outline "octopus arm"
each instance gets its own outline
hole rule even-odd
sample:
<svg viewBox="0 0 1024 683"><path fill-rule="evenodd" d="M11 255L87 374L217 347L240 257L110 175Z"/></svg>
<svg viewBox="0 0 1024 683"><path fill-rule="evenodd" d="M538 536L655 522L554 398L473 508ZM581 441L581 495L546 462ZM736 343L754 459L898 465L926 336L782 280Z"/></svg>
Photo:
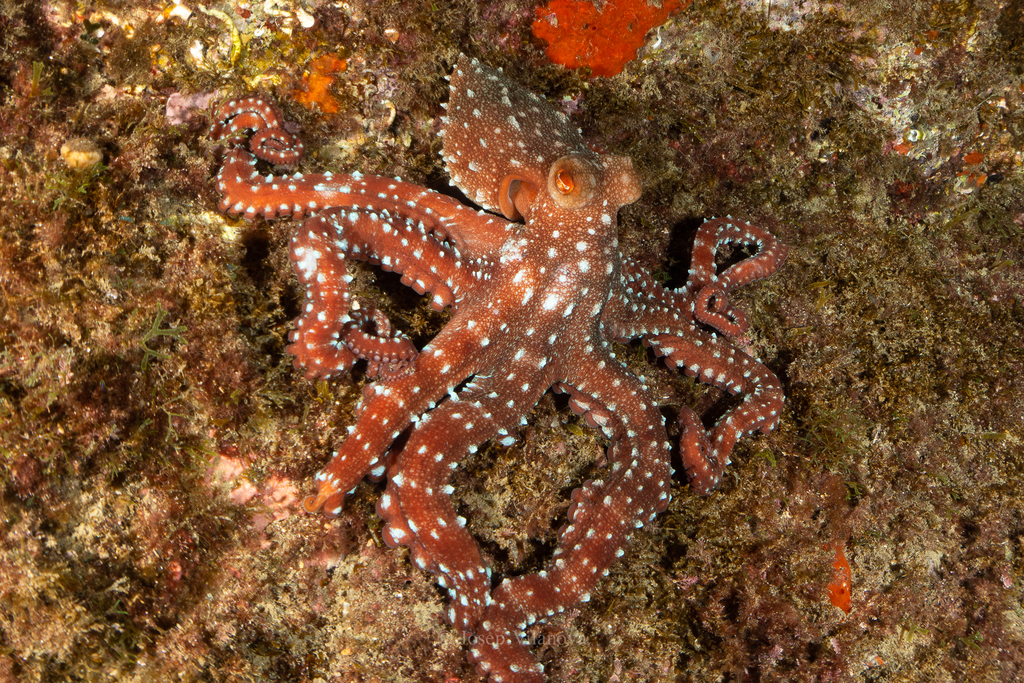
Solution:
<svg viewBox="0 0 1024 683"><path fill-rule="evenodd" d="M419 225L410 218L365 210L332 210L325 213L333 229L338 247L353 258L368 261L386 271L400 273L402 282L420 294L428 294L431 298L431 305L438 311L455 304L460 295L474 283L470 265L463 262L457 252L438 240L434 235L421 230Z"/></svg>
<svg viewBox="0 0 1024 683"><path fill-rule="evenodd" d="M610 357L597 359L559 385L560 390L569 392L573 407L591 418L612 439L608 452L611 468L602 481L588 481L573 493L566 526L562 527L553 563L547 570L505 581L492 592L493 603L485 610L471 656L481 673L489 673L492 680L544 681L543 671L520 637L526 626L590 598L590 592L616 559L622 555L632 533L668 506L671 474L670 450L661 415L643 383Z"/></svg>
<svg viewBox="0 0 1024 683"><path fill-rule="evenodd" d="M347 209L396 218L411 223L420 233L434 235L438 240L450 242L450 248L456 257L469 259L485 257L496 252L504 242L515 224L493 215L476 211L445 195L398 179L354 174L300 174L263 176L257 171L255 158L252 153L236 148L229 152L218 177L218 188L222 196L219 207L223 212L252 218L258 215L269 219L287 217L298 219L306 215L333 209Z"/></svg>
<svg viewBox="0 0 1024 683"><path fill-rule="evenodd" d="M478 371L481 357L478 341L470 335L459 334L455 331L464 328L453 321L418 355L413 371L386 382L380 381L364 386L364 398L357 408L358 418L349 435L316 478L318 489L317 495L306 499L304 506L309 513L322 507L328 515L340 515L344 496L351 492L359 481L368 475L378 478L385 474L385 454L399 434L421 415L431 410L464 380Z"/></svg>
<svg viewBox="0 0 1024 683"><path fill-rule="evenodd" d="M712 283L717 284L726 295L739 287L756 280L765 278L773 274L783 265L789 249L768 231L729 217L706 220L697 232L686 290L694 293ZM720 273L716 272L715 258L719 249L726 244L757 247L755 254L732 265Z"/></svg>
<svg viewBox="0 0 1024 683"><path fill-rule="evenodd" d="M269 219L280 217L298 218L324 210L346 208L399 216L416 224L422 232L435 234L439 240L450 241L457 257L483 258L496 253L515 225L497 216L468 208L456 199L398 179L356 174L300 174L262 176L256 169L257 159L280 165L293 166L304 157L303 143L284 129L282 113L276 106L257 96L226 102L219 111L210 132L212 139L220 139L246 132L252 133L247 150L237 147L230 149L218 174L218 190L223 194L219 206L222 211L251 218L259 215Z"/></svg>
<svg viewBox="0 0 1024 683"><path fill-rule="evenodd" d="M348 347L343 339L344 327L351 319L350 312L351 297L347 285L349 278L346 272L343 252L337 247L331 224L321 216L306 220L302 230L292 238L290 255L301 282L306 288L303 312L296 321L296 329L289 334L290 343L285 350L294 356L293 364L296 369L305 368L306 379L324 377L349 370L358 358L357 354Z"/></svg>
<svg viewBox="0 0 1024 683"><path fill-rule="evenodd" d="M645 269L630 261L624 259L621 280L616 287L617 296L613 296L604 319L608 320L611 327L610 334L620 340L662 334L687 334L694 327L693 321L699 322L731 338L739 337L750 327L746 313L730 304L728 295L715 283L691 289L686 287L675 290L664 289Z"/></svg>
<svg viewBox="0 0 1024 683"><path fill-rule="evenodd" d="M778 424L784 401L782 386L775 374L760 362L732 346L720 337L694 330L688 337L673 335L661 335L650 338L648 342L658 356L663 356L670 367L680 367L685 374L735 395L743 395L742 402L724 415L711 429L706 431L696 414L688 408L681 410L679 420L682 429L681 456L693 489L700 494L708 493L718 482L725 467L730 463L730 453L739 439L756 431L767 434Z"/></svg>
<svg viewBox="0 0 1024 683"><path fill-rule="evenodd" d="M693 321L706 325L731 338L740 337L750 326L745 313L730 304L729 295L739 287L755 280L768 277L779 269L787 256L788 248L767 231L727 217L706 221L696 233L687 284L676 290L666 290L643 268L629 259L623 259L620 281L615 285L618 296L614 296L604 317L613 337L624 339L668 333L687 334ZM726 244L757 248L755 254L732 265L718 274L715 260L720 248Z"/></svg>
<svg viewBox="0 0 1024 683"><path fill-rule="evenodd" d="M684 296L674 291L663 288L648 271L629 259L623 259L621 279L613 285L613 292L602 315L602 322L607 336L624 341L639 337L657 334L686 334L692 327L692 304L687 304Z"/></svg>
<svg viewBox="0 0 1024 683"><path fill-rule="evenodd" d="M403 449L391 464L387 489L378 504L378 512L387 523L382 536L390 546L403 545L410 547L412 559L417 566L439 575L439 582L448 589L452 601L446 617L466 635L473 632L489 600L491 572L484 562L476 542L465 528L465 519L457 516L450 498L451 488L448 483L451 473L462 459L477 450L478 445L491 438L500 438L503 445L514 442L510 432L519 422L521 415L538 401L551 382L544 371L533 366L532 371L522 365L514 373L496 372L487 376L478 374L464 387L418 422Z"/></svg>
<svg viewBox="0 0 1024 683"><path fill-rule="evenodd" d="M729 217L707 220L698 231L695 238L688 280L684 288L674 291L685 301L692 301L693 318L733 338L741 336L749 326L746 315L729 304L729 295L737 288L755 280L768 277L782 267L789 249L767 231ZM718 274L715 260L719 249L726 244L737 246L756 247L757 253L730 266Z"/></svg>
<svg viewBox="0 0 1024 683"><path fill-rule="evenodd" d="M255 156L265 161L283 165L292 165L298 163L304 155L303 143L285 130L283 117L279 108L275 105L257 96L251 96L225 102L219 109L209 133L211 139L216 140L235 136L240 133L251 132L249 146Z"/></svg>
<svg viewBox="0 0 1024 683"><path fill-rule="evenodd" d="M361 358L391 366L409 365L417 354L410 340L400 334L371 334L365 330L372 321L378 329L391 329L383 315L368 309L360 310L351 300L344 260L346 255L380 265L383 269L400 273L403 282L421 294L429 294L432 307L438 310L456 303L458 294L470 286L472 275L452 251L408 217L394 216L385 210L380 212L333 209L308 218L292 240L291 257L300 280L307 288L307 302L287 350L294 354L296 367L305 367L308 379L349 370L356 359Z"/></svg>

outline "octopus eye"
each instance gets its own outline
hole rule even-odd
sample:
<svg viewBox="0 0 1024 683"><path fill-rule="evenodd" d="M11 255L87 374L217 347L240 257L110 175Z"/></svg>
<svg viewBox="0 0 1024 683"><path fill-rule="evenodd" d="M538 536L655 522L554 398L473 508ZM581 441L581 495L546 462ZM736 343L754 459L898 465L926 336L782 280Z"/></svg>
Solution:
<svg viewBox="0 0 1024 683"><path fill-rule="evenodd" d="M581 208L589 204L594 198L598 184L601 180L601 170L592 159L582 155L574 154L562 157L554 162L549 171L547 186L548 194L557 205L569 209Z"/></svg>
<svg viewBox="0 0 1024 683"><path fill-rule="evenodd" d="M563 168L558 170L555 180L556 189L563 194L570 194L573 190L575 185L572 173L567 169Z"/></svg>

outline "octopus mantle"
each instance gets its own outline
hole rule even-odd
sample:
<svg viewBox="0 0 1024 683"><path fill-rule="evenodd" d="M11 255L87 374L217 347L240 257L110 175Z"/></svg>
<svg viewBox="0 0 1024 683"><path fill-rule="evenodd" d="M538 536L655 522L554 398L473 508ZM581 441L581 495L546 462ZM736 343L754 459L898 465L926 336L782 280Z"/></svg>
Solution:
<svg viewBox="0 0 1024 683"><path fill-rule="evenodd" d="M670 504L670 445L661 413L645 382L614 356L611 341L641 337L669 365L743 400L708 430L689 407L680 408L681 457L692 488L702 494L716 485L738 439L757 430L766 433L777 425L784 398L777 376L733 343L748 327L747 318L728 301L736 287L774 273L785 259L786 248L765 231L729 218L707 221L697 232L686 286L666 291L642 268L621 255L617 238L617 209L639 198L642 186L629 158L594 153L567 119L544 100L482 64L461 56L454 70L443 130L445 164L454 184L485 210L477 211L452 198L397 179L346 174L260 176L256 159L282 165L298 164L303 144L285 131L279 109L254 96L225 103L210 134L216 139L251 130L249 145L230 148L217 178L223 212L250 216L306 218L292 240L291 257L307 298L288 349L309 379L346 372L360 358L371 363L357 421L317 479L318 492L305 507L339 514L344 496L366 475L389 479L377 506L389 546L406 545L416 566L433 573L451 596L447 619L472 641L470 659L494 682L544 681L544 668L532 655L522 632L529 625L582 602L626 546L631 535ZM491 438L511 446L516 426L549 388L569 394L571 407L609 438L607 472L576 489L552 559L546 570L492 583L490 567L452 505L450 475L462 459ZM345 258L363 259L401 274L404 283L429 296L435 309L451 308L451 321L421 350L392 328L383 314L351 298ZM717 273L714 257L724 243L755 247L754 255ZM406 429L410 434L401 449L391 445Z"/></svg>

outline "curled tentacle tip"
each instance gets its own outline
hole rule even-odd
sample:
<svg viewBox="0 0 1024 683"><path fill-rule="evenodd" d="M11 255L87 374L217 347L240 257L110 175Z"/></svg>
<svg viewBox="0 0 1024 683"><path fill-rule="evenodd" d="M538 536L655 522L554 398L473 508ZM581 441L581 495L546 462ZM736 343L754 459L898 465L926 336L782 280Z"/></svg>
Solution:
<svg viewBox="0 0 1024 683"><path fill-rule="evenodd" d="M720 312L725 310L728 305L728 295L724 288L717 284L710 284L703 287L698 294L698 298L704 308L711 312Z"/></svg>
<svg viewBox="0 0 1024 683"><path fill-rule="evenodd" d="M316 496L308 496L303 502L303 507L307 513L313 513L320 509L329 498L337 492L333 488L329 483L320 483L320 487Z"/></svg>

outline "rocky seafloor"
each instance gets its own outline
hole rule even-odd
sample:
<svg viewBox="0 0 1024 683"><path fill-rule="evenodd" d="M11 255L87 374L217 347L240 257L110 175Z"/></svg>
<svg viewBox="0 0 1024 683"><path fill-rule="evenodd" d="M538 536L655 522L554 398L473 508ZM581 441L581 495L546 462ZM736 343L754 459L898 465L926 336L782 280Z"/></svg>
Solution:
<svg viewBox="0 0 1024 683"><path fill-rule="evenodd" d="M446 189L438 136L448 70L462 51L489 63L559 106L597 147L632 157L644 182L644 196L619 214L622 251L675 287L684 281L694 232L704 217L729 214L765 227L790 246L784 269L736 296L752 320L750 347L782 379L788 401L778 430L741 441L722 485L707 497L695 496L677 471L671 508L641 533L587 603L529 630L552 681L1013 681L1024 667L1024 484L1024 1L700 1L668 18L617 76L599 77L552 63L532 29L538 1L228 1L214 4L0 0L0 681L479 681L459 636L443 622L444 593L400 551L384 547L374 506L383 485L362 483L336 520L304 513L313 477L351 425L364 371L317 384L304 379L283 350L302 295L286 253L296 222L230 219L216 211L217 148L206 134L218 101L255 91L278 101L310 150L302 170L383 174ZM549 558L573 489L598 469L607 441L548 393L507 448L491 443L455 472L456 500L499 576L540 568ZM731 404L634 344L616 347L629 366L645 374L671 425L680 404L712 419ZM390 274L358 265L353 287L422 345L446 320ZM849 614L829 599L838 547L850 563L852 582Z"/></svg>

